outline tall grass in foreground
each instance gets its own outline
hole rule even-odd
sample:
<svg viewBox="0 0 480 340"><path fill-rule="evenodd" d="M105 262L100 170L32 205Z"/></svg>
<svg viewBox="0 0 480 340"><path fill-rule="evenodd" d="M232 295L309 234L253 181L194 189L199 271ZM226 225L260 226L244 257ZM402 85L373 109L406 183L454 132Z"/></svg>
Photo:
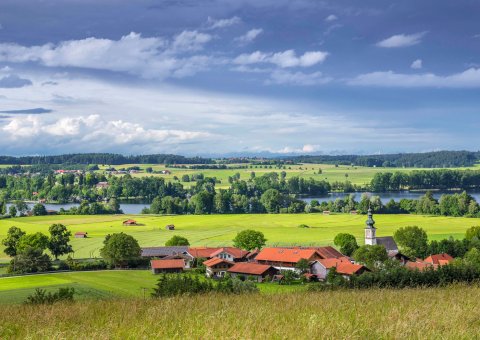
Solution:
<svg viewBox="0 0 480 340"><path fill-rule="evenodd" d="M480 287L457 285L442 288L391 290L378 290L311 292L302 292L283 294L214 295L188 296L150 300L84 301L75 303L37 306L4 306L0 311L0 338L87 338L91 339L124 338L134 339L143 338L240 338L244 339L261 338L366 338L372 339L389 338L476 338L480 333Z"/></svg>

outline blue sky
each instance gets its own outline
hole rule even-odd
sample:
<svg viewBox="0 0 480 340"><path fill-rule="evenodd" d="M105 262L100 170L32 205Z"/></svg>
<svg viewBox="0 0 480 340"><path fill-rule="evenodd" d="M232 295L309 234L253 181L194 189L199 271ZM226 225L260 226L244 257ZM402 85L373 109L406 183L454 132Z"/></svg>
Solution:
<svg viewBox="0 0 480 340"><path fill-rule="evenodd" d="M443 149L478 149L480 121L480 3L472 1L336 1L237 0L233 1L85 0L1 0L0 8L0 147L5 154L52 154L68 152L175 153L194 155L215 155L233 153L319 154L427 151Z"/></svg>

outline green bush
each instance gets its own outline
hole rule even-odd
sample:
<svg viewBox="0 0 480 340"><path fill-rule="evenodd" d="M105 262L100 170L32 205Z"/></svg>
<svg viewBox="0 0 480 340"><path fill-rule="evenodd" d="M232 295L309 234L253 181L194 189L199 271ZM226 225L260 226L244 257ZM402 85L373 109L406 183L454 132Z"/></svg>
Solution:
<svg viewBox="0 0 480 340"><path fill-rule="evenodd" d="M64 287L66 288L59 288L57 292L53 293L51 292L47 292L43 289L37 288L34 293L28 296L24 304L36 304L34 305L43 304L51 304L62 301L67 302L73 302L74 300L75 288Z"/></svg>

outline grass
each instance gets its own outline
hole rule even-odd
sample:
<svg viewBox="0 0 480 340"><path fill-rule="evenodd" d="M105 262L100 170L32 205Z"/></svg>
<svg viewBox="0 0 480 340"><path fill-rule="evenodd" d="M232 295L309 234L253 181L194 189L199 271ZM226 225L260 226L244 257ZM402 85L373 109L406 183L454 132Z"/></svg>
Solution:
<svg viewBox="0 0 480 340"><path fill-rule="evenodd" d="M67 215L28 217L0 220L0 239L4 238L10 226L16 226L29 233L38 232L48 233L48 227L54 223L63 223L74 233L78 231L88 231L89 239L71 239L75 258L99 257L104 238L108 233L124 232L130 234L138 240L141 246L161 246L174 235L185 236L193 246L209 246L232 245L232 240L239 231L246 229L255 229L263 232L267 239L268 245L331 245L336 234L343 232L351 233L357 237L360 244L363 240L365 216L342 214L338 215L306 214L243 214L233 215L212 215L144 216L107 215L87 216ZM480 219L433 216L405 215L375 215L378 236L392 235L399 227L413 225L420 226L426 230L430 239L439 239L451 237L461 238L469 227L480 224ZM128 218L134 218L141 226L123 226L122 221ZM164 228L168 223L176 226L176 231L168 231ZM4 263L9 258L3 253L0 258ZM311 228L298 228L299 224L306 224Z"/></svg>
<svg viewBox="0 0 480 340"><path fill-rule="evenodd" d="M131 299L87 301L49 306L12 306L0 309L0 338L84 338L107 339L165 338L195 338L199 339L218 338L252 339L257 338L287 338L400 339L404 338L455 339L477 338L480 333L480 310L477 302L480 298L480 288L476 286L452 286L443 288L393 290L376 290L320 292L297 292L289 294L217 295L187 296L154 300Z"/></svg>
<svg viewBox="0 0 480 340"><path fill-rule="evenodd" d="M0 278L0 304L11 303L20 303L37 288L51 290L55 290L60 287L74 287L77 292L76 299L119 297L139 297L143 296L144 287L148 296L159 277L154 275L148 270L110 270L108 271L74 272L43 274Z"/></svg>
<svg viewBox="0 0 480 340"><path fill-rule="evenodd" d="M280 172L285 171L287 174L287 178L294 176L305 178L313 178L319 180L325 180L331 183L335 181L343 182L347 180L355 184L363 186L369 184L375 173L382 172L393 172L397 171L408 172L415 170L432 170L423 168L379 168L368 167L339 165L338 167L330 164L305 164L292 165L286 166L286 169L280 169L272 167L272 169L258 166L246 169L222 169L218 170L204 169L190 169L168 168L172 173L168 175L156 174L149 174L145 172L146 167L151 167L155 171L166 170L165 166L161 164L126 164L115 166L117 169L137 166L141 169L141 173L133 174L134 177L153 176L159 176L164 178L169 181L173 181L175 176L180 179L185 174L189 175L202 173L207 177L215 177L222 182L216 185L217 189L229 187L228 178L236 173L240 174L240 178L245 180L250 178L250 174L253 170L257 176L270 172ZM189 187L195 184L195 182L181 182L185 187ZM247 164L232 164L228 166L231 167ZM102 172L107 167L100 167ZM453 168L456 169L468 169L466 168ZM320 168L322 173L318 174ZM471 168L475 168L479 165L477 165Z"/></svg>
<svg viewBox="0 0 480 340"><path fill-rule="evenodd" d="M87 299L91 299L120 297L127 298L142 297L144 293L149 297L158 279L158 275L154 275L148 270L107 270L103 271L77 272L66 272L42 274L0 278L0 304L22 303L28 295L32 294L36 288L41 288L50 291L56 290L60 287L74 287L76 291L75 298L80 300ZM258 284L261 293L270 294L286 292L301 291L305 290L307 286L298 284L294 285L280 285L276 283Z"/></svg>

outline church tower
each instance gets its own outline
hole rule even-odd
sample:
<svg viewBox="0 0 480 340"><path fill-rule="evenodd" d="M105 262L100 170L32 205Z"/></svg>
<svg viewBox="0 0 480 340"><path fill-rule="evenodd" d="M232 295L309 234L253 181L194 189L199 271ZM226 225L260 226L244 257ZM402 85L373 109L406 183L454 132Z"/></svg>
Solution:
<svg viewBox="0 0 480 340"><path fill-rule="evenodd" d="M368 218L366 222L365 233L365 245L375 245L377 244L376 233L375 222L372 217L372 211L369 207L368 212Z"/></svg>

